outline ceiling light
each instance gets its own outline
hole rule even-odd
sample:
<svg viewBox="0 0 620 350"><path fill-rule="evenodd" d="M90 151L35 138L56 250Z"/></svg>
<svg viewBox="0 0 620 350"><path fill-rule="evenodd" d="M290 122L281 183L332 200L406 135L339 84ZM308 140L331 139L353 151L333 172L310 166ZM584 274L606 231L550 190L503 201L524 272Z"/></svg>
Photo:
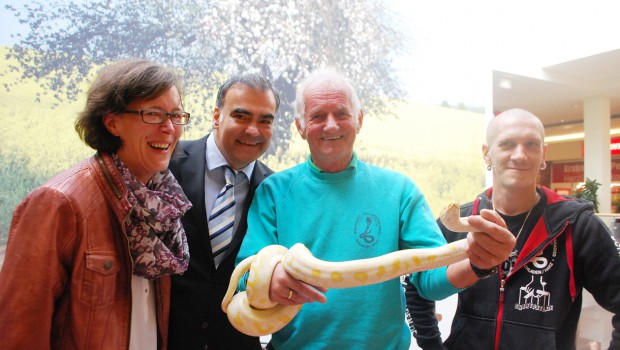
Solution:
<svg viewBox="0 0 620 350"><path fill-rule="evenodd" d="M579 140L584 138L584 133L576 133L572 134L569 134L545 137L545 143L550 143L566 141L570 141Z"/></svg>
<svg viewBox="0 0 620 350"><path fill-rule="evenodd" d="M503 89L507 89L508 90L512 88L511 80L503 78L501 79L499 79L499 83L498 86Z"/></svg>
<svg viewBox="0 0 620 350"><path fill-rule="evenodd" d="M583 132L579 133L567 134L564 135L550 136L545 137L545 143L553 143L557 142L570 141L583 140L584 136ZM610 136L614 136L620 134L620 129L611 129L610 132Z"/></svg>

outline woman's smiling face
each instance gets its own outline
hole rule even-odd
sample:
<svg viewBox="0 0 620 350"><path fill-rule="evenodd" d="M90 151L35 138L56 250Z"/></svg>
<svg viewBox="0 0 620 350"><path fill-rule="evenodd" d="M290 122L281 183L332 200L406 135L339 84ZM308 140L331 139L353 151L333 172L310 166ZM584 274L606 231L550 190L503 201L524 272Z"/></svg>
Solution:
<svg viewBox="0 0 620 350"><path fill-rule="evenodd" d="M120 158L135 176L145 183L156 173L167 169L173 150L182 134L183 126L173 124L168 117L162 124L148 124L143 122L139 114L120 113L116 114L110 113L104 116L104 123L108 131L122 140L122 144L117 153ZM126 110L141 110L150 109L159 110L170 113L183 111L181 100L177 88L173 86L163 94L155 98L147 100L136 100L129 103Z"/></svg>

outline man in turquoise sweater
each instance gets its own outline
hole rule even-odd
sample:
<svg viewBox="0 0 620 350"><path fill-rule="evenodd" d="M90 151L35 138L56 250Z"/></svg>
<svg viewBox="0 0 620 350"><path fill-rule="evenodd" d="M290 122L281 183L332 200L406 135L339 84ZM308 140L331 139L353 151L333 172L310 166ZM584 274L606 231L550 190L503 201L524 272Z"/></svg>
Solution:
<svg viewBox="0 0 620 350"><path fill-rule="evenodd" d="M313 73L298 86L296 106L296 126L303 139L309 143L310 155L306 162L271 176L259 186L248 215L248 230L237 258L237 263L268 245L277 244L289 247L300 242L306 245L316 258L329 261L343 261L375 257L401 249L437 247L446 243L421 192L411 180L402 174L367 164L359 160L353 149L356 136L362 126L363 114L355 89L349 80L333 70L321 70ZM308 303L287 326L273 334L269 349L409 349L411 335L405 321L404 296L399 279L367 286L345 289L319 290L292 277L278 264L274 270L269 295L272 301L286 305ZM498 215L491 211L469 219L471 224L482 232L469 233L469 259L443 268L414 274L411 278L423 297L436 300L449 296L476 282L486 269L491 269L507 258L514 245L514 238Z"/></svg>

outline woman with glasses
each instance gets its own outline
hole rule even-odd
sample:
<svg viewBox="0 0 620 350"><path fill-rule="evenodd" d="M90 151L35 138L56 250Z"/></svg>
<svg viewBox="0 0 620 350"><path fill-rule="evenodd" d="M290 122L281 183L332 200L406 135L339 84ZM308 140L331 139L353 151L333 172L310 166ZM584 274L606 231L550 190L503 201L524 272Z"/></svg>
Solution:
<svg viewBox="0 0 620 350"><path fill-rule="evenodd" d="M174 177L167 169L171 155L189 119L189 114L183 111L178 76L170 69L146 60L127 60L114 63L103 69L89 90L85 108L79 115L75 125L76 131L85 143L97 151L94 155L53 178L29 194L14 210L4 264L0 273L0 349L148 349L165 348L167 340L170 274L182 274L187 269L189 256L187 243L180 218L191 206Z"/></svg>

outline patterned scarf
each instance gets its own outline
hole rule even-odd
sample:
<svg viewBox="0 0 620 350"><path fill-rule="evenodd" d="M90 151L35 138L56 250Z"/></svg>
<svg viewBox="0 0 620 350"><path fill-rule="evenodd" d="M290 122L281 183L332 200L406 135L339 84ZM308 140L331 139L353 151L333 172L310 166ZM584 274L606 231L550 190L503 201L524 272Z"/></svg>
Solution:
<svg viewBox="0 0 620 350"><path fill-rule="evenodd" d="M167 274L181 274L187 269L189 260L189 250L186 236L180 220L184 213L191 208L192 204L187 198L176 180L169 170L162 171L154 175L145 186L142 182L135 177L117 155L113 154L114 163L119 170L124 181L128 188L128 201L132 204L132 208L126 220L122 223L128 238L130 251L134 263L133 274L148 279L154 279Z"/></svg>

